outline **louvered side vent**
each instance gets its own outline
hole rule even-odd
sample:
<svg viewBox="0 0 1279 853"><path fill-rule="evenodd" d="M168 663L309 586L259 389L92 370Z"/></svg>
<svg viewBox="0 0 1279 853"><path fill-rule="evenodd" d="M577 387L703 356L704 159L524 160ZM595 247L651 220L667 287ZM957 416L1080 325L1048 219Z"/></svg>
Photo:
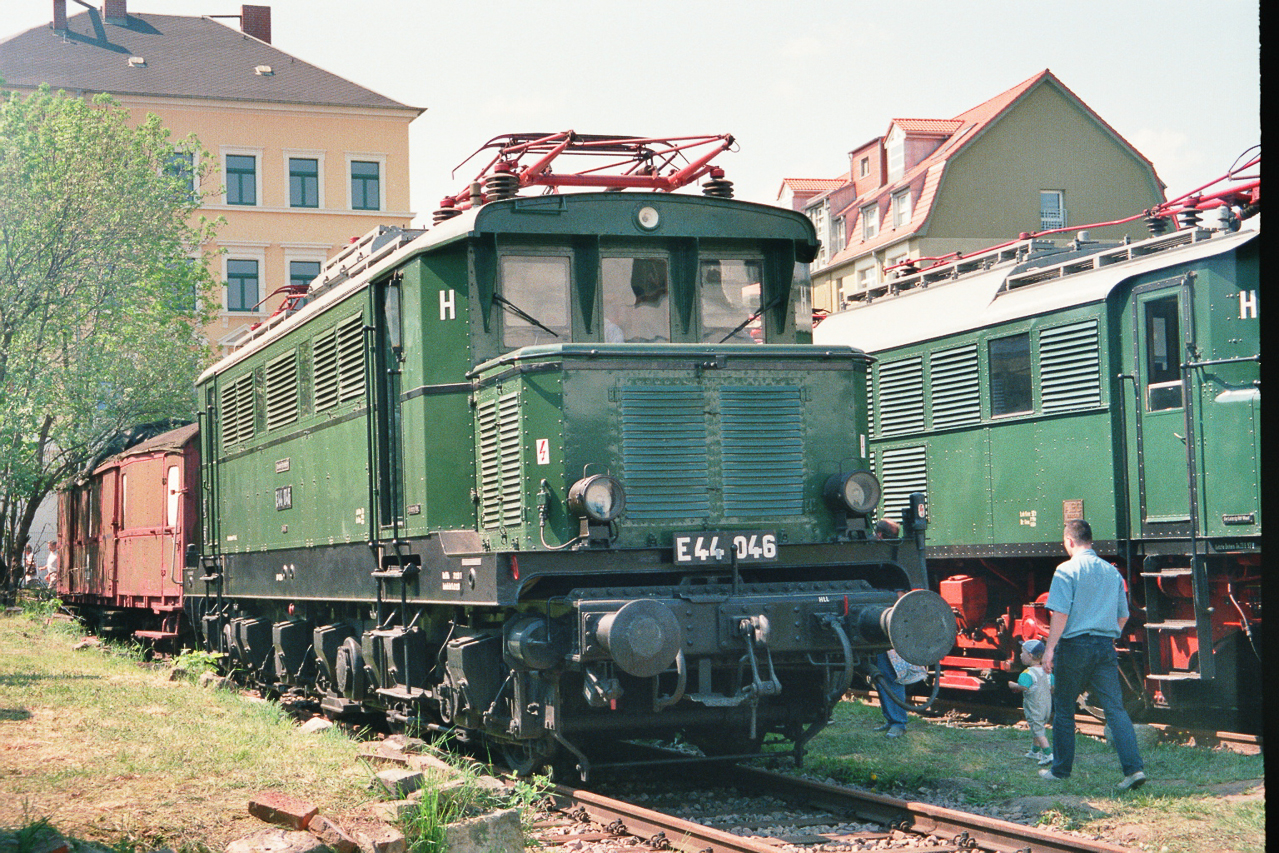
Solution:
<svg viewBox="0 0 1279 853"><path fill-rule="evenodd" d="M706 418L702 389L694 387L650 386L632 386L622 389L621 400L624 486L626 490L628 517L637 520L690 519L707 517L710 513Z"/></svg>
<svg viewBox="0 0 1279 853"><path fill-rule="evenodd" d="M979 423L981 418L981 404L977 349L975 344L934 353L929 356L932 417L932 428L941 429Z"/></svg>
<svg viewBox="0 0 1279 853"><path fill-rule="evenodd" d="M924 430L924 415L921 359L917 357L892 363L882 364L879 371L880 437Z"/></svg>
<svg viewBox="0 0 1279 853"><path fill-rule="evenodd" d="M882 452L879 475L883 489L883 518L898 521L902 518L902 510L909 506L909 495L914 492L927 493L926 460L926 447L913 447L889 449Z"/></svg>
<svg viewBox="0 0 1279 853"><path fill-rule="evenodd" d="M800 388L794 386L725 387L720 391L721 459L724 511L726 516L761 518L801 515L803 511L804 441Z"/></svg>
<svg viewBox="0 0 1279 853"><path fill-rule="evenodd" d="M866 391L865 412L868 413L867 421L868 433L867 439L872 441L876 436L876 420L874 416L876 395L875 396L876 378L876 371L869 368L866 372Z"/></svg>
<svg viewBox="0 0 1279 853"><path fill-rule="evenodd" d="M297 357L293 352L267 363L266 371L266 425L268 430L273 430L298 421Z"/></svg>
<svg viewBox="0 0 1279 853"><path fill-rule="evenodd" d="M514 528L522 523L521 455L519 397L513 393L484 401L476 409L479 435L481 519L484 529Z"/></svg>
<svg viewBox="0 0 1279 853"><path fill-rule="evenodd" d="M223 448L248 440L253 434L254 419L253 376L248 374L224 387L221 393L221 408L220 412Z"/></svg>
<svg viewBox="0 0 1279 853"><path fill-rule="evenodd" d="M345 401L363 396L365 388L363 321L359 314L339 324L336 331L337 364L339 380L339 401Z"/></svg>
<svg viewBox="0 0 1279 853"><path fill-rule="evenodd" d="M1101 405L1101 394L1098 325L1095 319L1043 331L1040 336L1040 349L1042 410L1046 413L1094 407Z"/></svg>
<svg viewBox="0 0 1279 853"><path fill-rule="evenodd" d="M313 344L313 362L315 411L318 413L334 407L338 401L339 380L337 366L336 334L332 331L316 337Z"/></svg>

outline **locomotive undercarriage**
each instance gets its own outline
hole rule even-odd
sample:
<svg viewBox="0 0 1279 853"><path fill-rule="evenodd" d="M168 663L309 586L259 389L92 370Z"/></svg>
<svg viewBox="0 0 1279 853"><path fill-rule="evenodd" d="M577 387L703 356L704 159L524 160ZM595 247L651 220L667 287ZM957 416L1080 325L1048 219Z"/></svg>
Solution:
<svg viewBox="0 0 1279 853"><path fill-rule="evenodd" d="M489 741L517 771L528 773L561 759L585 775L610 741L625 739L684 739L711 755L758 752L766 734L789 740L798 764L807 741L828 722L831 709L859 670L864 672L892 634L923 642L919 619L949 611L935 594L917 590L912 606L895 609L896 595L859 580L783 585L775 583L673 587L580 588L510 607L475 607L394 601L333 602L209 596L188 598L189 614L207 648L225 654L226 667L270 693L309 696L329 715L380 713L391 726L444 733L463 741Z"/></svg>

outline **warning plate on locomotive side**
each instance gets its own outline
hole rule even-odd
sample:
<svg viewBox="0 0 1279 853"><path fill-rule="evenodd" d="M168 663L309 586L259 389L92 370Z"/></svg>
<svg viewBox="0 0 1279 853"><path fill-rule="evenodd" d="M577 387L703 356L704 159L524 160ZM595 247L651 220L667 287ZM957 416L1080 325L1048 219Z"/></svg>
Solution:
<svg viewBox="0 0 1279 853"><path fill-rule="evenodd" d="M770 531L740 531L730 532L700 531L691 533L678 533L673 536L674 562L680 565L710 565L731 563L735 554L738 563L775 561L777 557L777 535Z"/></svg>

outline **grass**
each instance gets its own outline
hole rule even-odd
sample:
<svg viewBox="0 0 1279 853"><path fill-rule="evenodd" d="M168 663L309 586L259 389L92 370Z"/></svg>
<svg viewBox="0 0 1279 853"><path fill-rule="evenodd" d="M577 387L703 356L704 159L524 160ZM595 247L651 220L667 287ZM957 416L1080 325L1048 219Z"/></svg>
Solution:
<svg viewBox="0 0 1279 853"><path fill-rule="evenodd" d="M187 853L218 849L262 826L247 814L248 798L261 790L280 790L311 801L338 823L371 815L373 769L359 763L356 742L337 727L316 735L302 734L280 707L231 692L200 688L190 680L168 681L166 671L145 662L140 646L110 644L73 651L82 636L76 624L57 618L57 605L41 600L22 615L0 618L0 853L37 850L38 836L54 827L65 836L99 844L119 853L141 853L163 845ZM1162 743L1143 755L1151 781L1137 793L1115 794L1120 769L1111 747L1080 735L1073 777L1063 783L1044 783L1028 759L1029 733L1008 727L958 728L914 718L906 736L892 741L870 730L882 720L878 709L857 701L837 705L834 722L812 741L804 771L904 798L920 797L919 789L942 792L957 804L1015 810L1047 827L1074 829L1158 853L1265 850L1265 805L1249 788L1265 775L1262 756ZM476 782L456 797L444 798L431 789L404 828L418 853L438 850L443 824L499 801ZM528 811L543 789L535 779L504 803Z"/></svg>
<svg viewBox="0 0 1279 853"><path fill-rule="evenodd" d="M1265 801L1245 792L1265 777L1262 755L1242 755L1224 750L1162 743L1142 754L1149 782L1139 791L1121 794L1113 788L1122 775L1113 748L1100 740L1080 735L1076 737L1076 759L1071 779L1054 783L1039 779L1037 764L1022 757L1031 744L1028 732L1010 727L960 728L912 717L906 737L889 739L871 729L883 720L879 710L858 700L837 705L834 722L812 741L804 771L907 799L921 790L941 792L964 804L1018 810L1047 827L1078 830L1165 853L1217 850L1258 851L1265 849Z"/></svg>
<svg viewBox="0 0 1279 853"><path fill-rule="evenodd" d="M314 736L301 733L280 707L224 691L203 689L188 681L167 681L167 672L142 662L141 648L109 645L72 651L79 628L37 612L0 619L0 828L0 849L23 849L16 836L42 821L75 838L112 845L169 846L181 850L220 850L229 841L260 827L246 812L249 796L266 789L280 790L310 800L333 819L362 812L370 801L370 771L356 759L356 743L336 728Z"/></svg>

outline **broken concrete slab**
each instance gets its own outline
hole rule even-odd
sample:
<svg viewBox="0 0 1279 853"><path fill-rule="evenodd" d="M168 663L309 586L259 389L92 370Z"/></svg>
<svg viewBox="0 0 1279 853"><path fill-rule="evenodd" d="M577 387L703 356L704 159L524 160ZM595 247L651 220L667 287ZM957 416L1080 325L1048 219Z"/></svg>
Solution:
<svg viewBox="0 0 1279 853"><path fill-rule="evenodd" d="M259 831L229 843L226 848L226 853L327 853L328 849L324 843L308 832L271 827Z"/></svg>
<svg viewBox="0 0 1279 853"><path fill-rule="evenodd" d="M318 814L318 808L311 803L281 792L268 791L255 794L249 801L248 810L250 814L263 821L297 830L306 829L310 820Z"/></svg>
<svg viewBox="0 0 1279 853"><path fill-rule="evenodd" d="M525 850L518 810L508 809L490 813L474 818L447 825L445 829L444 848L452 853L521 853Z"/></svg>

